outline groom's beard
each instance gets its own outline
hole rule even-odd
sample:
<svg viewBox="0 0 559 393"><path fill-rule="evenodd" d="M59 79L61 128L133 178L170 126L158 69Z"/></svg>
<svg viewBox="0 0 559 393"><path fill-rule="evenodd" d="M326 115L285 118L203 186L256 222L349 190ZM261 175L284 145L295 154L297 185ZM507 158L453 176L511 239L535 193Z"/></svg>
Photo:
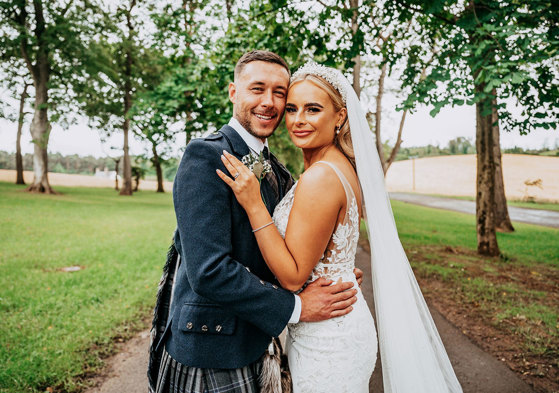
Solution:
<svg viewBox="0 0 559 393"><path fill-rule="evenodd" d="M251 118L253 115L252 111L241 111L234 113L235 117L247 132L257 138L266 139L272 135L279 125L284 114L278 114L274 112L266 113L266 115L276 115L276 123L269 130L265 129L256 130L257 127L253 127L251 122Z"/></svg>

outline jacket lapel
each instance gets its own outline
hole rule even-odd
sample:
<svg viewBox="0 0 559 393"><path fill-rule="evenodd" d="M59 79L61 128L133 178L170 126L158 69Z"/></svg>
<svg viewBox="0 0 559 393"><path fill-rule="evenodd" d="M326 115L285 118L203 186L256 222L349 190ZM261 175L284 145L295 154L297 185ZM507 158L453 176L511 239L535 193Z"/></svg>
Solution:
<svg viewBox="0 0 559 393"><path fill-rule="evenodd" d="M247 144L242 138L233 128L228 125L224 125L219 131L228 141L233 151L231 153L241 157L249 154L250 150Z"/></svg>
<svg viewBox="0 0 559 393"><path fill-rule="evenodd" d="M285 166L272 154L270 154L270 160L271 164L274 169L278 181L279 189L279 200L281 200L285 195L292 187L294 185L294 181L292 176Z"/></svg>

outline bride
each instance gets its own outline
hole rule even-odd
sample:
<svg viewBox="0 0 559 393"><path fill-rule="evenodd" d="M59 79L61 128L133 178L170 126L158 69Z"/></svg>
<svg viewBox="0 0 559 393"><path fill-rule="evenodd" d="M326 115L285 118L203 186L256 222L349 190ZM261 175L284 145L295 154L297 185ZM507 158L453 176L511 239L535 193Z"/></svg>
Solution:
<svg viewBox="0 0 559 393"><path fill-rule="evenodd" d="M295 291L319 277L355 282L353 271L361 218L365 206L371 247L372 276L385 392L462 392L399 240L384 182L384 177L368 125L358 99L349 82L339 71L313 63L307 63L292 76L287 98L285 121L293 143L302 150L305 170L298 181L279 204L271 218L260 195L259 182L249 169L233 156L225 152L221 159L234 179L218 170L218 174L233 190L238 201L246 211L265 261L284 288ZM326 392L364 393L369 391L369 382L377 356L377 339L374 321L360 290L352 312L344 316L320 322L303 322L288 326L287 351L295 393Z"/></svg>

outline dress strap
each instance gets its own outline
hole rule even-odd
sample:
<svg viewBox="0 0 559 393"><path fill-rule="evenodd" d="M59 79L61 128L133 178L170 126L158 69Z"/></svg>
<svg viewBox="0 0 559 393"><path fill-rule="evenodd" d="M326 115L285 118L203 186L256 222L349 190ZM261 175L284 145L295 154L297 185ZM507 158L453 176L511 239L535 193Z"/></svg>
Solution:
<svg viewBox="0 0 559 393"><path fill-rule="evenodd" d="M354 194L353 189L347 179L338 167L334 164L330 162L326 161L318 161L314 164L320 163L327 164L331 168L332 168L337 175L344 188L346 195L346 218L347 218L351 204L352 200L356 199Z"/></svg>

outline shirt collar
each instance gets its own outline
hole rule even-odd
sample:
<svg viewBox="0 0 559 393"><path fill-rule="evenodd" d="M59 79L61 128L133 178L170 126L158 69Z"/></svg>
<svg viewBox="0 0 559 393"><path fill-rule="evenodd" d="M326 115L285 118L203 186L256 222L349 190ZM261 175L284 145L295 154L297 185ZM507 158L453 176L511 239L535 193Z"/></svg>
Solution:
<svg viewBox="0 0 559 393"><path fill-rule="evenodd" d="M260 138L258 138L252 135L241 125L237 119L231 118L228 124L231 127L238 133L251 150L258 154L260 154L264 147L268 145L267 139L264 143Z"/></svg>

